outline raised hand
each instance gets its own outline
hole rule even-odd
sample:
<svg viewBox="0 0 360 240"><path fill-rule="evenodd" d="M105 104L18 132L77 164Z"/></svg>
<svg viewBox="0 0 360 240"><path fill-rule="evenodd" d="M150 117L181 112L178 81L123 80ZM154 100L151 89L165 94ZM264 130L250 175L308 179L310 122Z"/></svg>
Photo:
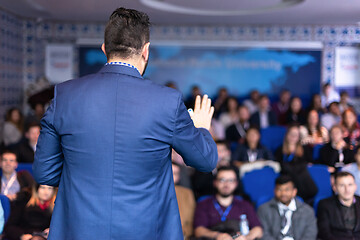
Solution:
<svg viewBox="0 0 360 240"><path fill-rule="evenodd" d="M213 117L214 109L215 108L211 106L211 99L209 99L207 95L204 95L202 100L199 94L196 98L194 111L191 110L189 111L191 119L192 119L196 128L204 128L208 130L210 129L212 117Z"/></svg>

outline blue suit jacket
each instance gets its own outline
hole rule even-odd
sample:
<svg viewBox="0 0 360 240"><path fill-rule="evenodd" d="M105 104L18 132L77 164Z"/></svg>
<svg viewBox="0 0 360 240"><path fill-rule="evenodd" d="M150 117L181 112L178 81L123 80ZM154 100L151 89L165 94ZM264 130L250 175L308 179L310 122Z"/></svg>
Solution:
<svg viewBox="0 0 360 240"><path fill-rule="evenodd" d="M125 66L106 65L98 73L60 84L55 87L54 98L41 122L42 129L38 142L33 169L35 179L41 184L59 186L58 194L51 223L49 239L61 240L102 239L152 239L156 240L183 239L171 168L171 147L182 155L186 164L205 172L213 170L217 161L217 152L215 144L207 130L195 128L183 103L181 95L178 91L158 85L143 79L137 70Z"/></svg>

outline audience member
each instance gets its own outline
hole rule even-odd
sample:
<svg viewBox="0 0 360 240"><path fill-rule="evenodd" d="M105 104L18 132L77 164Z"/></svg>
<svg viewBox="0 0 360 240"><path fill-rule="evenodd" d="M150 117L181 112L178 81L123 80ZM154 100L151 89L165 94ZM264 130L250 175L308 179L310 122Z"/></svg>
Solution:
<svg viewBox="0 0 360 240"><path fill-rule="evenodd" d="M318 237L323 240L347 240L360 239L360 198L354 195L357 187L355 183L354 176L347 172L338 172L335 177L333 188L337 195L324 199L319 202L317 214L318 218Z"/></svg>
<svg viewBox="0 0 360 240"><path fill-rule="evenodd" d="M328 142L329 138L327 129L324 127L320 126L319 116L317 111L315 109L308 111L307 121L306 125L304 125L300 126L300 130L301 142L303 145L310 144L312 145L321 144Z"/></svg>
<svg viewBox="0 0 360 240"><path fill-rule="evenodd" d="M216 119L214 117L211 122L211 125L209 131L212 136L214 140L225 140L225 130L224 126Z"/></svg>
<svg viewBox="0 0 360 240"><path fill-rule="evenodd" d="M320 94L315 94L311 97L311 101L309 106L308 111L312 110L316 110L318 113L320 117L327 111L326 108L323 108L321 102L321 98Z"/></svg>
<svg viewBox="0 0 360 240"><path fill-rule="evenodd" d="M198 95L202 96L202 92L199 86L195 85L192 88L191 95L185 102L185 106L188 108L194 108L196 96Z"/></svg>
<svg viewBox="0 0 360 240"><path fill-rule="evenodd" d="M37 123L40 124L40 120L41 120L45 112L45 108L43 103L37 103L33 105L32 108L33 109L31 113L27 116L25 120L25 124L24 125L26 126L33 123Z"/></svg>
<svg viewBox="0 0 360 240"><path fill-rule="evenodd" d="M286 175L280 175L275 182L275 188L274 192L275 198L260 206L257 213L263 228L263 235L262 240L316 240L317 234L316 217L313 209L308 205L297 199L296 198L297 190L290 176Z"/></svg>
<svg viewBox="0 0 360 240"><path fill-rule="evenodd" d="M306 201L311 201L317 192L317 188L314 182L307 169L308 163L312 162L311 149L307 146L302 146L300 139L300 131L298 125L293 125L288 128L284 138L283 145L276 150L275 154L275 158L281 165L281 171L283 174L287 174L291 176L293 180L298 191L298 195Z"/></svg>
<svg viewBox="0 0 360 240"><path fill-rule="evenodd" d="M341 170L342 171L348 172L352 174L354 176L357 187L358 186L356 191L355 194L359 196L360 196L360 148L359 146L355 152L356 153L354 158L356 162L354 163L350 163L344 166Z"/></svg>
<svg viewBox="0 0 360 240"><path fill-rule="evenodd" d="M242 167L240 166L244 163L253 162L257 160L274 160L274 157L270 150L260 144L260 134L259 130L255 127L250 127L246 135L246 139L244 144L239 145L235 152L234 153L232 159L233 159L232 164L237 167Z"/></svg>
<svg viewBox="0 0 360 240"><path fill-rule="evenodd" d="M288 125L295 124L304 125L306 122L306 114L303 108L302 107L302 102L300 98L298 97L293 97L290 102L290 106L286 114L286 122L284 122Z"/></svg>
<svg viewBox="0 0 360 240"><path fill-rule="evenodd" d="M220 116L221 113L226 111L227 106L226 105L228 97L229 97L227 88L223 87L218 90L218 94L216 98L215 100L214 98L214 106L215 110L214 114L216 118Z"/></svg>
<svg viewBox="0 0 360 240"><path fill-rule="evenodd" d="M237 99L233 97L229 97L226 102L226 107L227 105L226 111L222 113L221 114L219 117L219 122L223 125L225 129L231 125L239 121L238 108L238 104L239 106Z"/></svg>
<svg viewBox="0 0 360 240"><path fill-rule="evenodd" d="M240 143L244 141L246 134L247 131L250 126L250 121L249 123L250 117L250 113L248 109L245 105L241 105L238 109L239 121L229 126L226 130L226 140L230 142L235 142Z"/></svg>
<svg viewBox="0 0 360 240"><path fill-rule="evenodd" d="M272 108L274 112L277 116L278 124L283 125L285 125L286 119L285 120L286 112L288 111L290 103L291 96L291 92L290 91L286 89L287 90L282 90L280 93L279 101L273 104L272 107Z"/></svg>
<svg viewBox="0 0 360 240"><path fill-rule="evenodd" d="M270 106L270 102L268 96L264 95L262 95L261 97L260 95L258 102L259 102L258 107L258 111L251 115L250 120L251 125L255 125L261 128L266 128L277 124L276 116L274 112L271 110Z"/></svg>
<svg viewBox="0 0 360 240"><path fill-rule="evenodd" d="M341 120L341 113L339 107L339 103L337 102L333 102L327 107L329 108L328 113L323 114L321 118L321 125L330 130L332 126L339 124Z"/></svg>
<svg viewBox="0 0 360 240"><path fill-rule="evenodd" d="M34 155L36 148L37 141L40 134L40 127L39 123L32 123L28 125L26 129L25 136L21 141L14 145L10 146L11 149L17 154L18 162L23 163L33 163L34 159Z"/></svg>
<svg viewBox="0 0 360 240"><path fill-rule="evenodd" d="M234 196L234 192L237 186L238 182L236 171L230 167L224 167L218 169L218 171L214 183L217 193L214 195L199 202L196 208L194 220L195 236L199 238L203 238L220 240L221 239L233 239L232 236L242 231L242 236L235 238L236 240L254 239L262 237L262 230L261 225L251 204ZM248 226L240 230L239 223L241 218L247 218Z"/></svg>
<svg viewBox="0 0 360 240"><path fill-rule="evenodd" d="M22 114L19 109L15 108L12 108L7 111L5 122L3 128L3 141L5 146L9 146L9 145L17 143L21 139L23 132L23 118Z"/></svg>
<svg viewBox="0 0 360 240"><path fill-rule="evenodd" d="M250 93L250 99L247 99L243 101L243 105L245 105L249 110L250 114L252 114L258 111L258 104L260 96L260 95L259 91L255 90L252 90Z"/></svg>
<svg viewBox="0 0 360 240"><path fill-rule="evenodd" d="M230 166L231 153L227 145L224 141L216 141L218 156L217 168L215 168L212 172L208 173L201 172L196 170L195 171L192 177L192 184L196 199L200 198L201 196L212 195L216 192L213 185L214 177L217 173L217 169L224 166ZM241 184L237 184L239 185L238 191L242 193L241 186Z"/></svg>
<svg viewBox="0 0 360 240"><path fill-rule="evenodd" d="M167 87L175 89L178 89L176 82L172 81L168 81L165 85Z"/></svg>
<svg viewBox="0 0 360 240"><path fill-rule="evenodd" d="M32 194L23 194L19 196L11 210L9 218L4 228L5 238L11 240L24 240L35 239L46 239L49 231L51 217L54 205L54 201L56 197L56 192L55 187L43 185L37 185L33 187Z"/></svg>
<svg viewBox="0 0 360 240"><path fill-rule="evenodd" d="M196 202L195 204L195 199L193 193L190 189L177 185L180 180L181 175L180 174L181 169L179 165L173 162L172 164L172 168L176 194L179 210L181 222L184 238L187 239L193 234L193 220L195 208Z"/></svg>
<svg viewBox="0 0 360 240"><path fill-rule="evenodd" d="M338 102L340 101L340 97L338 93L333 89L330 83L327 83L323 85L323 87L321 95L321 101L322 105L324 108L329 106L330 103L334 102Z"/></svg>
<svg viewBox="0 0 360 240"><path fill-rule="evenodd" d="M330 133L330 142L324 145L320 150L320 156L318 162L319 164L323 164L328 166L329 172L333 173L337 170L346 164L351 163L355 160L354 159L352 151L348 148L346 143L343 139L343 131L340 125L336 125L331 128Z"/></svg>
<svg viewBox="0 0 360 240"><path fill-rule="evenodd" d="M353 108L349 108L343 112L342 117L342 125L344 130L344 134L343 136L345 141L349 146L351 150L352 150L358 146L359 146L360 138L360 125L357 121L357 117L356 113Z"/></svg>
<svg viewBox="0 0 360 240"><path fill-rule="evenodd" d="M353 107L350 100L349 95L346 91L342 91L340 94L340 98L339 107L341 113L342 113L346 110L351 107Z"/></svg>
<svg viewBox="0 0 360 240"><path fill-rule="evenodd" d="M35 182L33 178L29 172L25 170L20 171L16 172L16 169L18 166L17 158L15 153L7 150L1 154L1 160L0 164L1 168L1 194L6 195L12 202L16 199L19 192L27 191L31 191L31 189Z"/></svg>

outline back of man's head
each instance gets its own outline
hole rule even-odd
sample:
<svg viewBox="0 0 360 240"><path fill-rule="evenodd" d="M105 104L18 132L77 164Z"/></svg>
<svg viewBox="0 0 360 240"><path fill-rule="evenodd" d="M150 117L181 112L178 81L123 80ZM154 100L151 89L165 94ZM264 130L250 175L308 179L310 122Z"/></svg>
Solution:
<svg viewBox="0 0 360 240"><path fill-rule="evenodd" d="M105 34L104 38L105 50L108 60L112 58L118 58L127 59L132 57L132 56L141 54L141 50L144 45L149 42L150 35L150 31L149 29L150 25L149 18L147 14L131 9L119 8L114 11L110 17L105 29Z"/></svg>

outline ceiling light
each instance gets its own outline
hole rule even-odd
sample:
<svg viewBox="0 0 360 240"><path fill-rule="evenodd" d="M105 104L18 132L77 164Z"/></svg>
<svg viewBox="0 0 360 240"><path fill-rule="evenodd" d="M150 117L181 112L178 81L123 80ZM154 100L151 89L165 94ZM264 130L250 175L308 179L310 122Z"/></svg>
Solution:
<svg viewBox="0 0 360 240"><path fill-rule="evenodd" d="M272 5L248 9L244 9L234 10L235 9L227 10L221 10L201 9L197 9L166 2L161 0L140 0L141 3L147 6L155 9L164 11L169 12L185 14L193 15L216 16L228 16L245 15L249 15L262 13L280 9L285 8L299 4L306 0L279 0L279 2Z"/></svg>

